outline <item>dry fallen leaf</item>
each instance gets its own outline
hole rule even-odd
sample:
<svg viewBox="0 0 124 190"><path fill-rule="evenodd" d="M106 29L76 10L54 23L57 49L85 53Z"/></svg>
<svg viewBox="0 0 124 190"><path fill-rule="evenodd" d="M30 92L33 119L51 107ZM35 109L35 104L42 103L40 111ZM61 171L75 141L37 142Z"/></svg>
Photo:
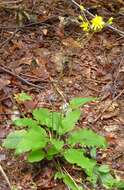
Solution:
<svg viewBox="0 0 124 190"><path fill-rule="evenodd" d="M106 125L102 128L107 132L115 132L119 130L119 125L113 124L109 125Z"/></svg>
<svg viewBox="0 0 124 190"><path fill-rule="evenodd" d="M3 77L1 77L0 80L0 89L4 89L3 88L11 83L10 80L7 79Z"/></svg>
<svg viewBox="0 0 124 190"><path fill-rule="evenodd" d="M45 36L47 35L48 31L47 29L43 29L42 31Z"/></svg>
<svg viewBox="0 0 124 190"><path fill-rule="evenodd" d="M67 38L62 40L62 44L67 47L72 48L81 48L81 44L77 41L70 37Z"/></svg>

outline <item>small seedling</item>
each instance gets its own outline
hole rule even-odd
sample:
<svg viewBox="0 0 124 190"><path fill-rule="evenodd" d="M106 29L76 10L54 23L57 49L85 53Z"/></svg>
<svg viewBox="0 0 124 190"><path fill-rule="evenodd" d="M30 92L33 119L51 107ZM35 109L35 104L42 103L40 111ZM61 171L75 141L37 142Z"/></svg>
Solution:
<svg viewBox="0 0 124 190"><path fill-rule="evenodd" d="M15 99L18 103L26 101L32 100L32 97L26 93L24 92L20 92L22 93L15 94L14 97Z"/></svg>

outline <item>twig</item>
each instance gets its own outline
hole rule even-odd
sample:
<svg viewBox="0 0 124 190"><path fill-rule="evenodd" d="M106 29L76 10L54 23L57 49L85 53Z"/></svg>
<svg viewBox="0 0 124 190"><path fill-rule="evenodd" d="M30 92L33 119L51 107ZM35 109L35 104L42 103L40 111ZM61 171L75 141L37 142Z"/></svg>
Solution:
<svg viewBox="0 0 124 190"><path fill-rule="evenodd" d="M13 39L17 32L19 32L20 29L16 29L11 36L4 41L0 44L0 48L3 48L1 47L6 46L4 45L10 42L8 41L11 41Z"/></svg>
<svg viewBox="0 0 124 190"><path fill-rule="evenodd" d="M17 28L17 26L13 27L9 26L0 26L0 30L9 29L7 30L11 29L9 30L15 29L19 29L19 30L23 29L28 28L39 25L40 26L44 24L49 26L50 25L46 23L48 22L52 19L54 19L58 20L58 17L53 15L54 16L51 16L46 19L42 21L35 22L27 24L22 26L18 26Z"/></svg>
<svg viewBox="0 0 124 190"><path fill-rule="evenodd" d="M38 85L36 85L32 83L27 81L27 80L16 74L11 71L3 66L0 66L0 69L5 72L15 77L26 84L33 87L43 90L44 88Z"/></svg>
<svg viewBox="0 0 124 190"><path fill-rule="evenodd" d="M94 121L93 124L95 124L101 117L106 110L111 106L113 102L117 100L124 92L124 88L111 102L107 105L97 117Z"/></svg>
<svg viewBox="0 0 124 190"><path fill-rule="evenodd" d="M114 84L115 85L118 79L120 72L121 66L122 66L124 62L123 63L124 59L124 56L122 56L121 60L117 69L117 71L115 79L113 82Z"/></svg>
<svg viewBox="0 0 124 190"><path fill-rule="evenodd" d="M107 27L112 30L116 32L122 36L124 36L124 31L122 31L108 24L107 23ZM95 17L95 15L91 13L91 12L86 9L83 10L83 11L93 18ZM74 0L69 0L74 4L79 8L80 8L80 4L79 4Z"/></svg>
<svg viewBox="0 0 124 190"><path fill-rule="evenodd" d="M9 1L0 3L0 7L1 5L5 5L8 4L6 5L11 4L17 4L22 2L22 0L17 0L19 1Z"/></svg>
<svg viewBox="0 0 124 190"><path fill-rule="evenodd" d="M0 171L8 185L10 189L11 190L12 188L12 187L8 178L1 165L0 166Z"/></svg>
<svg viewBox="0 0 124 190"><path fill-rule="evenodd" d="M122 152L117 155L113 157L115 158L112 158L112 161L114 161L122 157L123 155L124 157L124 152Z"/></svg>

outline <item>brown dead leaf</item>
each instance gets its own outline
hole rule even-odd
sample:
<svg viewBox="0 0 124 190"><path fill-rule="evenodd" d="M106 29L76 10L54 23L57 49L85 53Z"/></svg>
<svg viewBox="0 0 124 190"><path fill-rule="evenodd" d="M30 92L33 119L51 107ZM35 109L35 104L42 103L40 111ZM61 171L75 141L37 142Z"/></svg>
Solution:
<svg viewBox="0 0 124 190"><path fill-rule="evenodd" d="M24 64L31 65L33 57L30 55L25 57L24 57L19 61L18 65Z"/></svg>
<svg viewBox="0 0 124 190"><path fill-rule="evenodd" d="M63 70L63 65L65 58L65 54L63 52L59 51L55 53L54 53L51 59L51 60L55 65L55 70L58 72L62 72Z"/></svg>
<svg viewBox="0 0 124 190"><path fill-rule="evenodd" d="M81 44L77 41L70 37L69 38L63 39L62 42L63 45L70 48L81 48Z"/></svg>
<svg viewBox="0 0 124 190"><path fill-rule="evenodd" d="M102 120L105 119L109 119L115 117L119 115L119 109L114 110L116 111L111 112L107 112L103 114L101 118Z"/></svg>
<svg viewBox="0 0 124 190"><path fill-rule="evenodd" d="M24 46L22 41L20 40L18 41L14 39L12 41L13 45L10 50L11 50L11 53L15 51L17 49L22 49L23 47Z"/></svg>
<svg viewBox="0 0 124 190"><path fill-rule="evenodd" d="M45 36L47 35L48 31L47 29L43 29L42 31Z"/></svg>
<svg viewBox="0 0 124 190"><path fill-rule="evenodd" d="M113 144L114 146L117 142L116 143L117 139L117 138L115 134L109 132L106 136L106 141L107 139L108 143L112 145Z"/></svg>
<svg viewBox="0 0 124 190"><path fill-rule="evenodd" d="M36 63L37 63L37 67L33 67L31 71L33 73L37 76L45 75L47 73L48 76L48 73L46 69L46 65L47 61L45 58L41 58L39 57L35 59Z"/></svg>
<svg viewBox="0 0 124 190"><path fill-rule="evenodd" d="M11 83L10 80L6 79L5 77L1 77L0 80L0 90L3 89L3 88Z"/></svg>
<svg viewBox="0 0 124 190"><path fill-rule="evenodd" d="M50 54L50 51L46 48L35 48L33 51L35 57L38 57L36 56L43 58L49 58Z"/></svg>
<svg viewBox="0 0 124 190"><path fill-rule="evenodd" d="M28 112L34 109L34 107L35 109L37 105L37 101L33 100L28 100L30 101L25 101L23 104L25 108L25 111Z"/></svg>
<svg viewBox="0 0 124 190"><path fill-rule="evenodd" d="M101 117L101 119L110 119L110 118L118 116L120 112L119 104L115 101L116 102L112 102L112 100L106 100L102 102L101 102L99 107L98 105L98 109L100 110L101 113L103 109L104 110L105 110Z"/></svg>

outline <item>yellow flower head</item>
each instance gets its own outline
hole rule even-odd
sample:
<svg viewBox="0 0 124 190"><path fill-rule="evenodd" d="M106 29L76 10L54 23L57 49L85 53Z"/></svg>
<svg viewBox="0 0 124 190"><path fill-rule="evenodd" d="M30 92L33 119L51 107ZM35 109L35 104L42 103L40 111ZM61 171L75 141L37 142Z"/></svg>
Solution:
<svg viewBox="0 0 124 190"><path fill-rule="evenodd" d="M80 5L80 10L82 11L86 10L85 9L83 5Z"/></svg>
<svg viewBox="0 0 124 190"><path fill-rule="evenodd" d="M104 22L102 17L101 16L97 16L97 14L91 21L92 25L91 26L94 31L97 31L98 29L98 31L102 29L103 29L104 25L105 27L105 22Z"/></svg>
<svg viewBox="0 0 124 190"><path fill-rule="evenodd" d="M89 23L88 22L84 22L79 26L84 29L83 30L83 31L88 32L90 30Z"/></svg>

